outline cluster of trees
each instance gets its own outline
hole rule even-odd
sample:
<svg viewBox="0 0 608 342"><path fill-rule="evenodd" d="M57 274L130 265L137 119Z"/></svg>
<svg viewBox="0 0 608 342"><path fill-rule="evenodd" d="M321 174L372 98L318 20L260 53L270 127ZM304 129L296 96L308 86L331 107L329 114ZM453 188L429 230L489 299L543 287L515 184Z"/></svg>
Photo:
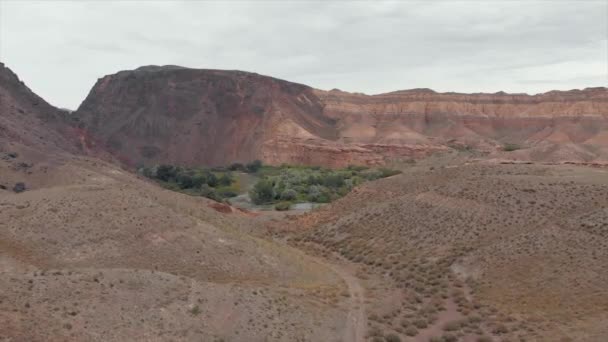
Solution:
<svg viewBox="0 0 608 342"><path fill-rule="evenodd" d="M352 166L345 169L333 170L316 167L307 167L283 165L279 167L265 167L265 173L262 177L254 186L249 193L252 201L256 204L277 204L277 209L286 207L286 203L303 202L326 203L343 196L350 191L353 187L366 181L387 177L401 172L384 168L378 169L371 169L359 166Z"/></svg>
<svg viewBox="0 0 608 342"><path fill-rule="evenodd" d="M139 170L145 176L157 180L166 187L173 190L182 191L191 194L196 194L219 201L223 199L236 196L237 194L231 187L234 182L233 174L229 171L218 171L213 169L199 168L187 168L165 164L153 167L145 167Z"/></svg>
<svg viewBox="0 0 608 342"><path fill-rule="evenodd" d="M259 171L262 167L263 165L261 161L259 160L254 160L253 162L245 164L239 163L235 163L231 164L228 168L228 170L233 171L238 171L250 173L255 173Z"/></svg>

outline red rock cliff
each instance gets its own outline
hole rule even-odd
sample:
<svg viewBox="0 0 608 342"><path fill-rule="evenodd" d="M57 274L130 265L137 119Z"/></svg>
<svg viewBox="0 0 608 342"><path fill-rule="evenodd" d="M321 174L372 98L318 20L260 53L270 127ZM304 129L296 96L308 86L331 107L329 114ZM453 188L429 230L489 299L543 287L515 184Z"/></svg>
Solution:
<svg viewBox="0 0 608 342"><path fill-rule="evenodd" d="M217 165L261 159L268 163L294 163L339 166L350 164L382 164L391 159L420 158L432 153L460 146L497 153L505 143L519 144L525 149L511 153L511 157L591 161L608 157L608 92L606 88L592 88L562 92L555 91L533 96L522 94L474 94L438 93L425 89L403 91L371 96L337 91L320 91L306 86L247 72L190 69L173 66L156 67L150 66L106 76L98 81L76 113L89 135L131 165L164 162L189 165Z"/></svg>

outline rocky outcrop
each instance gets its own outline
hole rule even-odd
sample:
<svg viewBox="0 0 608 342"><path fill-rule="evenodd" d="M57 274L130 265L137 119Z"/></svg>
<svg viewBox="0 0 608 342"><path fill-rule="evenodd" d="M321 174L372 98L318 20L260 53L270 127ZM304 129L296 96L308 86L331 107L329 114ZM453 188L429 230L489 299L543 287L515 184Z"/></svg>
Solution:
<svg viewBox="0 0 608 342"><path fill-rule="evenodd" d="M8 144L19 144L30 147L41 148L46 151L76 151L76 147L72 140L68 137L70 129L68 113L52 106L30 90L8 67L0 62L0 148L9 149Z"/></svg>
<svg viewBox="0 0 608 342"><path fill-rule="evenodd" d="M339 91L321 91L306 86L256 74L238 71L189 69L173 66L149 66L102 77L76 112L88 146L101 145L127 164L151 164L164 162L188 165L217 165L261 159L268 163L316 164L334 166L353 164L379 165L394 160L424 157L432 153L454 149L475 149L498 155L505 144L517 145L521 150L510 153L504 158L525 158L572 160L588 162L608 157L608 92L606 88L592 88L569 91L556 91L535 95L497 93L481 94L437 93L428 89L417 89L370 96Z"/></svg>

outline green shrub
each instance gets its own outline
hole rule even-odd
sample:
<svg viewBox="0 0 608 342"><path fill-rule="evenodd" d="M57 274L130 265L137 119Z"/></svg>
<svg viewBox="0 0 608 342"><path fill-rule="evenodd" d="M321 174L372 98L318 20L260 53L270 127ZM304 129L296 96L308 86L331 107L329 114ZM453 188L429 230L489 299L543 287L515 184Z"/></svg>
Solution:
<svg viewBox="0 0 608 342"><path fill-rule="evenodd" d="M401 342L401 338L397 335L393 333L391 333L385 336L385 338L386 342Z"/></svg>
<svg viewBox="0 0 608 342"><path fill-rule="evenodd" d="M418 334L418 330L414 327L413 326L409 326L409 327L405 329L405 334L408 336L416 336Z"/></svg>
<svg viewBox="0 0 608 342"><path fill-rule="evenodd" d="M296 199L297 195L296 191L292 189L286 189L281 192L281 199L285 201L291 201Z"/></svg>
<svg viewBox="0 0 608 342"><path fill-rule="evenodd" d="M218 179L216 175L210 172L206 172L205 176L206 180L208 186L212 187L216 187L219 183Z"/></svg>
<svg viewBox="0 0 608 342"><path fill-rule="evenodd" d="M233 163L227 168L231 171L246 171L245 166L243 164L239 163Z"/></svg>
<svg viewBox="0 0 608 342"><path fill-rule="evenodd" d="M326 175L323 179L323 183L326 187L337 188L338 188L344 185L344 179L342 175L340 174L335 173L331 173Z"/></svg>
<svg viewBox="0 0 608 342"><path fill-rule="evenodd" d="M181 189L186 189L194 187L193 177L190 174L183 172L176 175L176 182L177 182Z"/></svg>
<svg viewBox="0 0 608 342"><path fill-rule="evenodd" d="M246 170L250 173L254 173L258 171L262 166L262 162L259 160L254 160L253 162L249 163L245 166Z"/></svg>
<svg viewBox="0 0 608 342"><path fill-rule="evenodd" d="M383 178L388 177L402 173L401 171L397 170L390 169L386 168L381 168L379 169L380 173L380 177Z"/></svg>
<svg viewBox="0 0 608 342"><path fill-rule="evenodd" d="M289 202L280 202L276 204L274 208L278 211L285 211L290 209L291 203Z"/></svg>
<svg viewBox="0 0 608 342"><path fill-rule="evenodd" d="M190 313L195 316L200 314L201 312L201 311L198 305L195 305L195 306L191 308Z"/></svg>
<svg viewBox="0 0 608 342"><path fill-rule="evenodd" d="M271 203L274 199L275 195L274 188L272 182L266 179L258 181L250 191L250 196L253 203L258 204L264 204Z"/></svg>
<svg viewBox="0 0 608 342"><path fill-rule="evenodd" d="M175 178L176 172L176 168L171 165L159 165L157 169L156 176L158 179L167 182Z"/></svg>
<svg viewBox="0 0 608 342"><path fill-rule="evenodd" d="M509 152L521 149L521 147L519 145L511 143L506 143L505 145L504 143L503 149L504 151Z"/></svg>
<svg viewBox="0 0 608 342"><path fill-rule="evenodd" d="M218 201L220 200L220 198L217 193L213 188L206 184L203 184L200 189L200 195L204 197L212 199Z"/></svg>
<svg viewBox="0 0 608 342"><path fill-rule="evenodd" d="M233 181L232 176L230 173L226 172L221 175L218 180L218 184L222 186L227 186L231 185Z"/></svg>

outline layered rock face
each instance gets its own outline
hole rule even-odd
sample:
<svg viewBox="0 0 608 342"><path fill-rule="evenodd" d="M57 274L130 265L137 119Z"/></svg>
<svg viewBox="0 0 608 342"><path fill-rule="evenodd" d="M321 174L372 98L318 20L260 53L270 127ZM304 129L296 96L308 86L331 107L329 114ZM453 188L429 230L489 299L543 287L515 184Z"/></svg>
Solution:
<svg viewBox="0 0 608 342"><path fill-rule="evenodd" d="M177 67L144 67L133 71L126 71L104 77L98 81L76 113L91 138L102 143L123 161L132 164L166 162L188 165L221 165L238 161L248 161L265 156L271 161L279 161L286 158L274 153L274 146L280 144L276 139L287 136L293 145L297 145L310 139L331 141L337 139L335 121L324 115L322 105L315 96L312 88L255 74L236 71L196 70Z"/></svg>
<svg viewBox="0 0 608 342"><path fill-rule="evenodd" d="M509 153L508 158L588 162L606 158L608 154L608 91L605 87L563 92L555 91L535 96L502 93L480 94L437 93L426 89L402 91L372 96L348 93L337 90L321 91L306 86L256 74L236 71L190 69L174 66L149 66L102 77L76 112L88 146L103 146L124 162L131 165L160 163L164 162L187 165L223 165L237 161L244 162L257 159L270 163L316 164L336 167L351 164L379 165L389 161L424 157L435 152L456 149L472 149L499 154L504 144L516 144L524 149Z"/></svg>

